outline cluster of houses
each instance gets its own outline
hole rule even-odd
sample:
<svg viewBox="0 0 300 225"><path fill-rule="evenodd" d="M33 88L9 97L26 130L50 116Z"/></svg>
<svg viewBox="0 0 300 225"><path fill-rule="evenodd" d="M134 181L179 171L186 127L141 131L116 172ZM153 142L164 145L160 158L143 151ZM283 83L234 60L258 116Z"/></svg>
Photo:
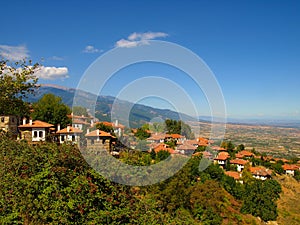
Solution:
<svg viewBox="0 0 300 225"><path fill-rule="evenodd" d="M83 116L79 116L71 114L67 117L72 118L73 124L61 129L59 124L57 125L50 124L43 121L27 119L23 119L21 124L16 116L0 116L0 130L11 133L13 137L20 140L24 139L32 143L37 143L46 141L50 139L56 141L61 144L65 143L78 144L81 138L85 137L88 148L103 146L112 153L118 154L112 151L112 145L115 141L116 137L109 133L95 128L96 123L91 118ZM262 158L246 150L241 151L236 153L234 158L231 158L227 150L219 146L215 146L213 141L202 137L192 140L188 140L185 136L178 134L152 133L147 140L149 151L154 151L157 153L160 151L166 151L172 154L190 155L192 154L197 155L201 154L203 157L214 161L214 163L225 169L229 164L236 168L235 171L224 171L227 175L232 177L237 181L242 182L242 173L247 163L250 172L254 178L264 180L271 178L272 172L270 169L263 167L252 167L251 158ZM264 158L265 161L275 162L281 160L285 163L282 167L286 174L294 176L296 170L300 171L300 161L296 164L289 164L289 160L274 158L269 156ZM100 122L107 126L113 127L114 133L120 136L124 133L124 126L116 121L115 123L109 122ZM210 151L206 151L194 153L199 146L208 147L218 154L215 154ZM166 143L171 142L176 143L173 149ZM85 134L83 133L84 127L86 130ZM130 147L134 148L135 144Z"/></svg>
<svg viewBox="0 0 300 225"><path fill-rule="evenodd" d="M246 165L248 164L249 171L253 177L257 179L263 180L270 179L273 171L269 169L262 166L252 166L251 158L261 158L261 156L256 155L250 151L244 150L240 151L236 153L234 158L232 158L226 149L219 146L213 146L214 141L201 137L194 140L187 140L184 136L177 134L170 134L154 133L146 140L149 144L149 151L153 150L157 153L160 151L166 151L172 154L184 154L195 153L192 155L201 155L205 158L212 160L221 167L225 170L229 164L229 168L235 168L235 171L225 171L225 174L232 177L237 181L242 183L242 173ZM264 158L264 160L273 163L281 159L284 163L282 167L285 173L286 174L294 176L296 170L300 170L300 161L296 164L289 164L289 160L285 159L277 158L273 158L270 156ZM209 147L213 151L194 152L199 146ZM176 145L175 148L172 148L166 143L171 140L176 141Z"/></svg>
<svg viewBox="0 0 300 225"><path fill-rule="evenodd" d="M79 116L71 114L67 117L72 118L73 124L61 129L59 124L55 125L42 121L23 118L21 124L16 116L0 116L0 130L3 130L4 132L8 132L17 140L26 140L32 144L37 143L48 141L56 141L61 144L65 143L76 144L80 144L80 138L85 137L87 142L88 147L92 146L96 146L98 142L106 146L107 149L110 149L112 143L115 138L113 135L107 132L99 130L89 131L91 129L95 129L96 124L93 119L83 116ZM107 126L111 126L117 134L121 134L124 130L124 126L120 124L116 121L116 123L104 122ZM83 134L84 128L88 128L86 134ZM87 122L90 120L92 122Z"/></svg>

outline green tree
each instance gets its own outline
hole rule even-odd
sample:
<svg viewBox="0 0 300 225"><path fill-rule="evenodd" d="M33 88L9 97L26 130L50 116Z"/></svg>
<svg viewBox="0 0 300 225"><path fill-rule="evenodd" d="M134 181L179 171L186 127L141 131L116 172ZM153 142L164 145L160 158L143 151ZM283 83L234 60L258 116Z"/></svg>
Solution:
<svg viewBox="0 0 300 225"><path fill-rule="evenodd" d="M97 123L96 126L97 129L110 133L113 133L114 131L113 127L111 126L106 125L103 123Z"/></svg>
<svg viewBox="0 0 300 225"><path fill-rule="evenodd" d="M170 119L166 119L168 120L165 120L165 124L167 133L172 134L180 134L184 136L189 139L193 139L195 138L194 134L191 129L189 125L180 120L179 121Z"/></svg>
<svg viewBox="0 0 300 225"><path fill-rule="evenodd" d="M138 128L135 134L135 138L136 137L140 140L144 140L150 137L150 134L147 129L146 129L142 127L140 128Z"/></svg>
<svg viewBox="0 0 300 225"><path fill-rule="evenodd" d="M62 128L66 127L69 124L71 124L71 119L70 119L66 116L71 113L71 111L69 107L63 103L61 98L52 94L45 94L40 100L33 104L33 111L32 116L31 114L33 120L40 120L56 125L56 124L60 124Z"/></svg>
<svg viewBox="0 0 300 225"><path fill-rule="evenodd" d="M279 197L281 190L281 186L277 181L273 180L269 180L263 181L259 180L255 180L252 182L246 184L245 188L245 192L243 196L244 201L240 212L252 214L254 216L258 216L264 221L276 220L278 214L277 209L276 201Z"/></svg>
<svg viewBox="0 0 300 225"><path fill-rule="evenodd" d="M88 116L88 114L87 109L81 106L73 106L72 111L74 115L82 116L82 115L86 117Z"/></svg>
<svg viewBox="0 0 300 225"><path fill-rule="evenodd" d="M1 93L0 98L0 114L5 115L16 115L20 117L27 115L29 115L29 104L23 101L31 94L33 94L38 87L37 83L38 79L34 74L40 65L36 64L32 65L31 61L24 60L19 62L12 62L1 60L0 63L0 89Z"/></svg>

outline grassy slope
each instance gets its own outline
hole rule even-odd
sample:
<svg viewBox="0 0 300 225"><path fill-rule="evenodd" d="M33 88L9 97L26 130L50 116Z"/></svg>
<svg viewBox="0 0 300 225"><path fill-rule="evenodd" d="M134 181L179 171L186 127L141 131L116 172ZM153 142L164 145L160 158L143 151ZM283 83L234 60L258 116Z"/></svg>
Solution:
<svg viewBox="0 0 300 225"><path fill-rule="evenodd" d="M280 183L282 187L283 191L281 194L280 198L278 201L278 211L279 215L277 220L278 224L295 225L299 225L300 223L300 182L298 182L294 179L285 175L281 176L280 175L277 179Z"/></svg>

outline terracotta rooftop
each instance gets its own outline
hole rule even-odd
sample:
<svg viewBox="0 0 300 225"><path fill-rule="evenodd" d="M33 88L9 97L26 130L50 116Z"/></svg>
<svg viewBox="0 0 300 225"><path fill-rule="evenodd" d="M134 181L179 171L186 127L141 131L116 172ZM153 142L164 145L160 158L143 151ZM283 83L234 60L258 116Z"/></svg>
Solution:
<svg viewBox="0 0 300 225"><path fill-rule="evenodd" d="M68 127L63 129L56 132L58 134L65 134L78 133L82 133L83 131L77 128L76 128L69 126L69 129Z"/></svg>
<svg viewBox="0 0 300 225"><path fill-rule="evenodd" d="M88 125L91 124L87 122L79 119L73 119L72 123L75 124L83 124Z"/></svg>
<svg viewBox="0 0 300 225"><path fill-rule="evenodd" d="M99 130L99 134L97 134L97 130L93 130L95 131L92 131L84 136L89 137L113 137L111 134L101 130Z"/></svg>
<svg viewBox="0 0 300 225"><path fill-rule="evenodd" d="M225 175L232 177L236 180L242 179L241 178L241 174L239 172L233 171L225 171Z"/></svg>
<svg viewBox="0 0 300 225"><path fill-rule="evenodd" d="M170 154L174 154L175 152L173 149L164 144L160 144L154 148L154 150L157 154L159 151L166 151L170 153Z"/></svg>
<svg viewBox="0 0 300 225"><path fill-rule="evenodd" d="M32 125L29 123L28 123L24 125L20 125L17 127L22 128L49 128L54 126L55 125L51 124L38 120L34 120L36 121L32 121Z"/></svg>
<svg viewBox="0 0 300 225"><path fill-rule="evenodd" d="M250 167L250 171L253 175L264 176L270 176L272 173L272 171L263 167Z"/></svg>
<svg viewBox="0 0 300 225"><path fill-rule="evenodd" d="M176 150L192 150L193 151L197 149L198 148L193 145L185 143L184 143L176 148L178 149Z"/></svg>
<svg viewBox="0 0 300 225"><path fill-rule="evenodd" d="M241 159L232 159L234 160L230 160L231 165L232 164L245 165L248 161Z"/></svg>
<svg viewBox="0 0 300 225"><path fill-rule="evenodd" d="M253 153L245 150L243 150L241 151L236 154L236 158L239 158L250 157L254 155Z"/></svg>
<svg viewBox="0 0 300 225"><path fill-rule="evenodd" d="M281 167L285 170L296 170L300 169L300 167L296 165L292 164L285 164Z"/></svg>
<svg viewBox="0 0 300 225"><path fill-rule="evenodd" d="M212 149L218 151L228 151L226 149L219 146L213 146Z"/></svg>
<svg viewBox="0 0 300 225"><path fill-rule="evenodd" d="M220 152L215 159L216 160L223 160L223 161L228 159L230 157L229 153L225 152Z"/></svg>

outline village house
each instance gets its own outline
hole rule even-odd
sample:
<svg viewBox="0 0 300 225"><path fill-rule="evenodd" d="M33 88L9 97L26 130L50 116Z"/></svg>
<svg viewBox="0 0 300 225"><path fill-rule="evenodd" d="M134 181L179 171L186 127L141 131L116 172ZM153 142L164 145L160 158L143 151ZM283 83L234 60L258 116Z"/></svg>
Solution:
<svg viewBox="0 0 300 225"><path fill-rule="evenodd" d="M175 152L175 150L171 148L167 145L162 143L159 144L153 148L152 148L155 152L156 153L160 152L161 151L166 151L170 153L171 154L175 154L178 152Z"/></svg>
<svg viewBox="0 0 300 225"><path fill-rule="evenodd" d="M23 119L23 125L19 125L18 127L20 131L21 135L21 139L23 139L34 142L45 141L46 141L46 139L53 131L54 133L54 125L38 120L32 121L30 118L29 123L26 123L26 119Z"/></svg>
<svg viewBox="0 0 300 225"><path fill-rule="evenodd" d="M232 159L234 160L230 160L230 164L232 165L236 165L237 167L237 171L240 172L244 169L245 164L249 163L248 162L248 161L241 159Z"/></svg>
<svg viewBox="0 0 300 225"><path fill-rule="evenodd" d="M285 174L293 176L295 175L295 172L296 170L300 170L300 167L296 165L292 164L284 164L282 167L285 172Z"/></svg>
<svg viewBox="0 0 300 225"><path fill-rule="evenodd" d="M104 150L111 151L112 149L112 143L115 138L111 134L100 130L99 129L89 132L85 135L87 142L87 149L94 150L100 150L98 151Z"/></svg>
<svg viewBox="0 0 300 225"><path fill-rule="evenodd" d="M235 178L233 179L237 181L235 182L238 182L242 184L243 184L242 175L241 173L234 171L225 171L225 175L229 176L233 178Z"/></svg>
<svg viewBox="0 0 300 225"><path fill-rule="evenodd" d="M2 130L7 133L9 133L15 137L16 138L18 134L18 118L15 116L11 115L7 116L3 115L1 116L0 117L0 130Z"/></svg>
<svg viewBox="0 0 300 225"><path fill-rule="evenodd" d="M69 125L61 131L59 125L56 134L58 135L58 139L60 144L64 143L68 143L77 144L80 142L80 135L83 131L81 129L73 127Z"/></svg>
<svg viewBox="0 0 300 225"><path fill-rule="evenodd" d="M147 142L154 143L164 143L165 141L165 134L159 133L155 133L157 134L152 134L148 139L147 137Z"/></svg>
<svg viewBox="0 0 300 225"><path fill-rule="evenodd" d="M238 158L243 159L244 158L249 159L255 155L251 152L244 150L243 150L239 152L235 155L237 159Z"/></svg>
<svg viewBox="0 0 300 225"><path fill-rule="evenodd" d="M250 172L254 178L262 180L265 180L271 178L272 171L263 167L250 167Z"/></svg>
<svg viewBox="0 0 300 225"><path fill-rule="evenodd" d="M122 136L123 132L124 133L125 126L119 123L117 119L115 122L110 122L104 121L96 123L96 124L100 124L101 123L105 125L106 126L112 127L115 134L116 135L119 137Z"/></svg>
<svg viewBox="0 0 300 225"><path fill-rule="evenodd" d="M218 157L214 158L214 163L216 163L224 168L226 166L227 162L230 157L229 153L227 152L221 152L216 156Z"/></svg>
<svg viewBox="0 0 300 225"><path fill-rule="evenodd" d="M166 134L165 136L165 140L166 142L171 141L180 142L184 142L186 139L186 137L182 135L178 134Z"/></svg>
<svg viewBox="0 0 300 225"><path fill-rule="evenodd" d="M198 147L196 147L193 145L186 143L184 143L179 145L175 148L176 153L177 152L183 154L192 155L197 148Z"/></svg>

